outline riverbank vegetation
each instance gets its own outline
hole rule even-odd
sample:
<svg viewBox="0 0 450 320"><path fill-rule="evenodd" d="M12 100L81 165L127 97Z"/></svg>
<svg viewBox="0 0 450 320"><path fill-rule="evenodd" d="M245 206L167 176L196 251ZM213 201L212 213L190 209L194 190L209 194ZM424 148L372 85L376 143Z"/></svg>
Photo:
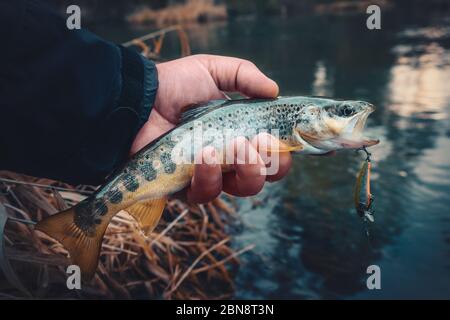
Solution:
<svg viewBox="0 0 450 320"><path fill-rule="evenodd" d="M243 16L255 16L264 17L275 15L286 17L301 15L324 14L349 14L365 12L369 5L374 4L384 9L399 7L409 10L423 10L427 8L433 8L439 10L445 10L448 6L448 0L333 0L200 0L138 0L118 1L98 0L94 1L88 0L77 0L76 2L82 9L83 20L89 24L113 20L127 20L137 24L151 24L162 26L178 23L204 22L231 19ZM46 0L62 14L66 14L66 8L74 1L66 0Z"/></svg>
<svg viewBox="0 0 450 320"><path fill-rule="evenodd" d="M4 242L4 250L0 250L0 298L115 298L214 299L231 298L233 294L233 277L239 264L238 255L252 248L252 245L235 252L231 247L230 239L225 230L227 223L235 218L233 206L220 199L206 205L191 206L177 199L173 199L169 202L161 222L157 228L148 238L142 234L133 218L123 211L114 217L107 230L102 246L100 261L97 273L92 281L82 284L82 290L69 290L66 285L67 277L66 268L70 264L67 251L59 243L42 233L33 231L34 224L43 218L75 204L94 192L95 188L88 186L72 186L51 180L34 178L9 172L0 172L0 223L0 234Z"/></svg>
<svg viewBox="0 0 450 320"><path fill-rule="evenodd" d="M179 3L160 9L152 9L147 7L138 11L127 18L128 21L132 23L142 24L147 23L152 23L158 26L163 26L173 24L195 22L202 22L224 20L227 18L227 9L225 4L217 4L212 0L188 0L183 3Z"/></svg>

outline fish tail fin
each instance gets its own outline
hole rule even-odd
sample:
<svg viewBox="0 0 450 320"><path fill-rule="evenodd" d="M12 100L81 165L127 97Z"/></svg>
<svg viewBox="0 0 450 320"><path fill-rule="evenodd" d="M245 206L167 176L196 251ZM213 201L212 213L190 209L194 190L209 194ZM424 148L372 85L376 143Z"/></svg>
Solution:
<svg viewBox="0 0 450 320"><path fill-rule="evenodd" d="M75 222L75 206L53 215L42 220L35 226L35 230L43 232L61 243L69 252L72 263L79 266L82 274L83 278L88 280L93 277L97 268L103 236L106 230L108 224L107 220L96 226L94 233L88 233L80 228Z"/></svg>

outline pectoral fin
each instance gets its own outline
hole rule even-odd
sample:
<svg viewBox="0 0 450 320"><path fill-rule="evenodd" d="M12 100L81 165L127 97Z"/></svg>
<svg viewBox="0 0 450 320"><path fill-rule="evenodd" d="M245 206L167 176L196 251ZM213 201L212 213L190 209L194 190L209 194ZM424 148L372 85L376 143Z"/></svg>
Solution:
<svg viewBox="0 0 450 320"><path fill-rule="evenodd" d="M296 133L306 142L313 145L319 140L317 138L313 136L303 132L297 129L296 128Z"/></svg>
<svg viewBox="0 0 450 320"><path fill-rule="evenodd" d="M164 210L167 198L163 198L144 201L139 202L125 209L139 224L143 232L147 235L155 228L159 221Z"/></svg>
<svg viewBox="0 0 450 320"><path fill-rule="evenodd" d="M296 141L277 141L279 142L275 145L269 146L260 146L258 150L263 151L274 153L278 153L293 152L299 151L303 149L303 145L300 143Z"/></svg>

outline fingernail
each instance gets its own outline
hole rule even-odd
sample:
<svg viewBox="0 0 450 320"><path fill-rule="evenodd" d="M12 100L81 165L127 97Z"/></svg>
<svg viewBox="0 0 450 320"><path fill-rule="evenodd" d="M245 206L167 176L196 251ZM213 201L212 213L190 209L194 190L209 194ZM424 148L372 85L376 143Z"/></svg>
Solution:
<svg viewBox="0 0 450 320"><path fill-rule="evenodd" d="M214 148L210 147L210 148L205 149L203 155L203 162L208 165L215 165L218 163L216 155L216 151Z"/></svg>

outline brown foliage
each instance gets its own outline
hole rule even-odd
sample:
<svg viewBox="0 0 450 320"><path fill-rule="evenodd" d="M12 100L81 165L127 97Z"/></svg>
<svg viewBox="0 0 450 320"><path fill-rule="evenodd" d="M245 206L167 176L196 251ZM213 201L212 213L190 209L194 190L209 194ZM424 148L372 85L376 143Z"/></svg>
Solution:
<svg viewBox="0 0 450 320"><path fill-rule="evenodd" d="M217 20L225 20L227 17L227 10L224 4L219 5L215 4L213 0L188 0L183 4L179 4L158 10L154 10L147 8L142 9L128 17L128 21L132 23L139 24L152 23L159 27L166 26L172 24L195 22L201 22Z"/></svg>
<svg viewBox="0 0 450 320"><path fill-rule="evenodd" d="M235 253L223 228L234 212L221 198L205 206L190 206L176 199L170 201L159 226L148 238L140 231L136 223L127 213L122 211L114 217L108 228L103 243L98 272L92 281L83 284L82 290L71 291L66 288L66 267L69 263L67 251L57 242L40 232L34 232L33 226L36 221L74 204L93 192L95 188L88 186L73 187L66 184L46 179L33 178L8 172L0 172L0 201L6 208L8 220L4 233L6 248L6 256L18 278L32 297L45 298L148 298L183 299L226 298L233 295L233 275L238 263L237 255L252 248L247 247ZM26 297L26 293L17 289L17 285L8 283L5 279L0 281L0 298L17 298Z"/></svg>

